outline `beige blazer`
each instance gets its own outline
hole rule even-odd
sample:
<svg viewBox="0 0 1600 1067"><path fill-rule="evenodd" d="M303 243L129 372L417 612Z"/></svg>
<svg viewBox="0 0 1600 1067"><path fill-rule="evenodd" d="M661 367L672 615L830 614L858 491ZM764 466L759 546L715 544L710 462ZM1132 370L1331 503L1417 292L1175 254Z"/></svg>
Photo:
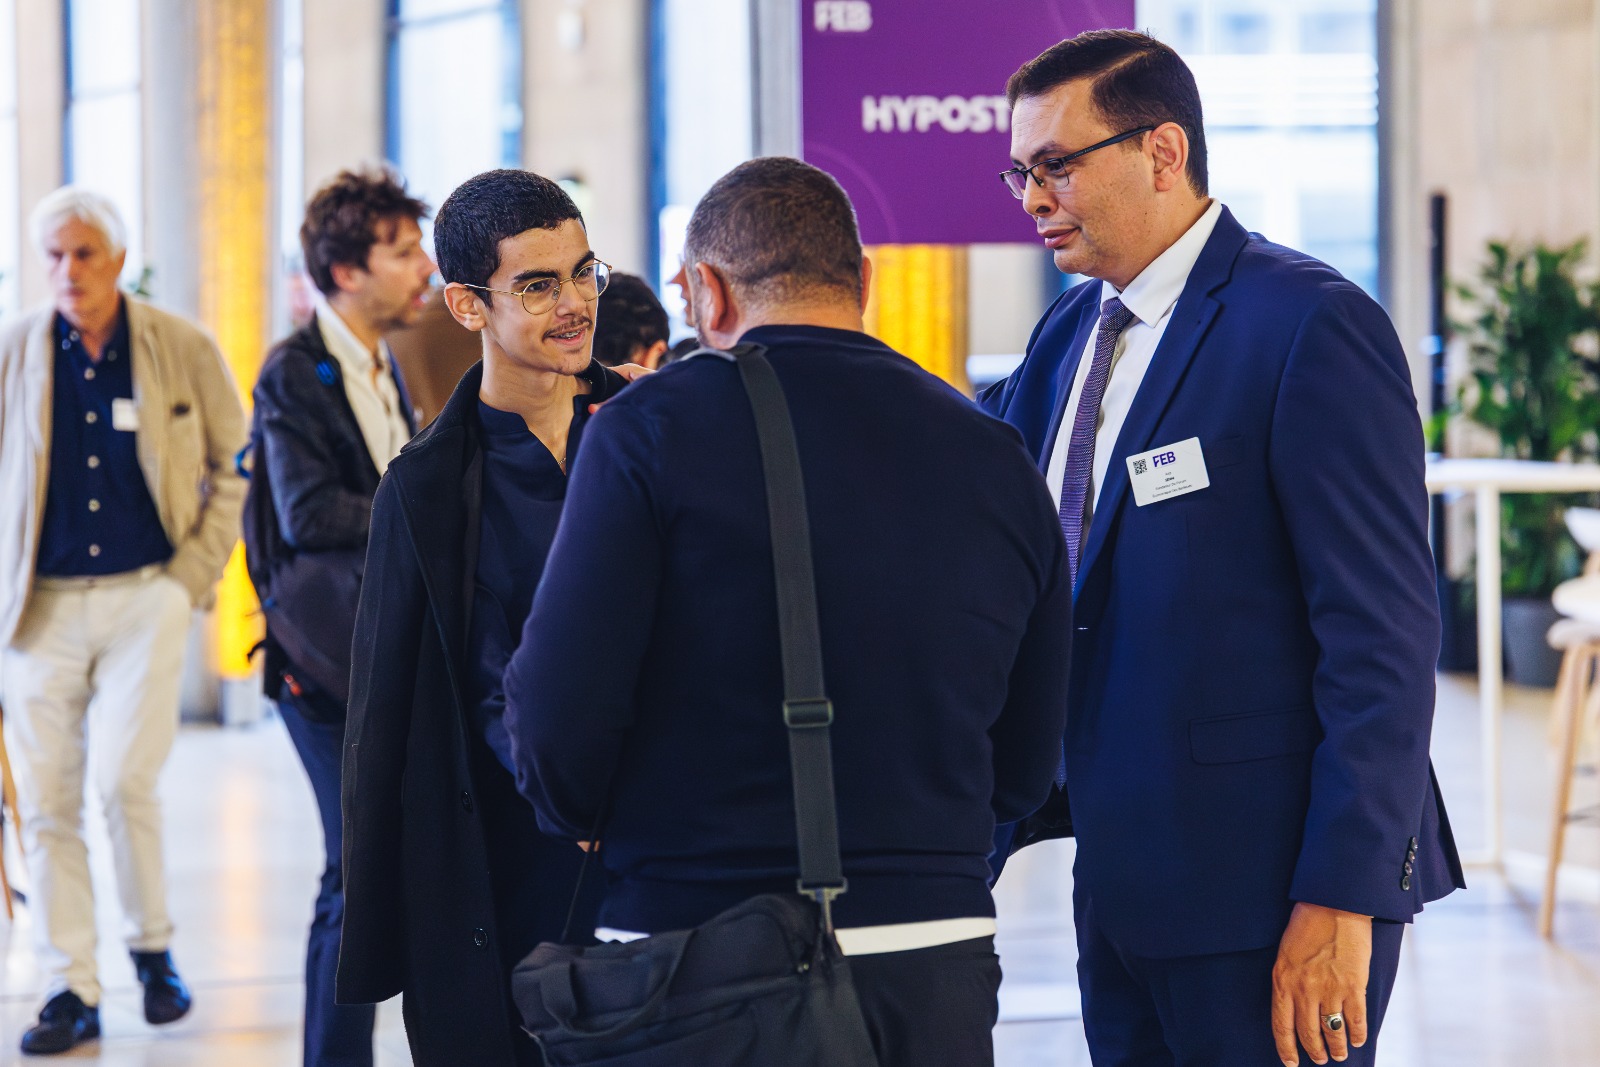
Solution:
<svg viewBox="0 0 1600 1067"><path fill-rule="evenodd" d="M197 325L131 297L125 297L131 338L134 399L140 418L135 440L140 466L174 553L166 570L186 588L195 604L206 603L238 538L246 483L236 470L236 457L247 441L248 427L235 381L214 342ZM10 644L31 595L48 484L54 371L53 308L20 315L0 331L0 648Z"/></svg>

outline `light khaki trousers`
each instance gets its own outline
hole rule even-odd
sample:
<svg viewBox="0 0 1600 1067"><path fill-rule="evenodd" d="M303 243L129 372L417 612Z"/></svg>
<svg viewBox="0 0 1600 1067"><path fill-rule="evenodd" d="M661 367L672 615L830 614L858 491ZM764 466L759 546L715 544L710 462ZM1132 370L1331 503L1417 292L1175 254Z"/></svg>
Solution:
<svg viewBox="0 0 1600 1067"><path fill-rule="evenodd" d="M50 978L49 996L68 988L90 1005L99 1004L101 989L97 974L95 913L83 818L86 778L91 778L105 814L129 949L139 951L165 951L172 933L166 900L158 778L175 739L182 665L191 607L186 589L157 566L102 579L39 579L12 645L0 652L0 689L6 708L5 741L14 766L22 822L21 839L31 882L30 903L40 964Z"/></svg>

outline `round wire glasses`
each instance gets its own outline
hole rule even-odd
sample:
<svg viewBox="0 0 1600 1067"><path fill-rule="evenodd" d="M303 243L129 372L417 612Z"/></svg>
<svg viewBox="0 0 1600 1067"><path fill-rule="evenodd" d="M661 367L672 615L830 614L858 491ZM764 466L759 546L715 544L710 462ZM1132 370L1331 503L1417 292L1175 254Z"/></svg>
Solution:
<svg viewBox="0 0 1600 1067"><path fill-rule="evenodd" d="M458 283L476 290L518 297L525 312L532 315L544 314L556 306L563 286L570 282L585 301L595 300L608 287L612 266L595 258L579 268L568 279L560 279L553 275L534 278L518 290L504 290L466 283Z"/></svg>

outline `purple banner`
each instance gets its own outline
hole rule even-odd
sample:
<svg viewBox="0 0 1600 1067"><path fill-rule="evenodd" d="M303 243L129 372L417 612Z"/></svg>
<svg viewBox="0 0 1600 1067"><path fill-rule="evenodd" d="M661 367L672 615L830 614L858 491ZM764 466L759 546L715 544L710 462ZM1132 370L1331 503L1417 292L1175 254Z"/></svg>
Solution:
<svg viewBox="0 0 1600 1067"><path fill-rule="evenodd" d="M1054 43L1088 29L1133 26L1135 0L1012 0L1008 3L978 4L965 0L801 0L802 157L837 177L854 202L866 244L1034 242L1034 226L996 175L1009 166L1009 115L1004 96L1005 82L1018 67Z"/></svg>

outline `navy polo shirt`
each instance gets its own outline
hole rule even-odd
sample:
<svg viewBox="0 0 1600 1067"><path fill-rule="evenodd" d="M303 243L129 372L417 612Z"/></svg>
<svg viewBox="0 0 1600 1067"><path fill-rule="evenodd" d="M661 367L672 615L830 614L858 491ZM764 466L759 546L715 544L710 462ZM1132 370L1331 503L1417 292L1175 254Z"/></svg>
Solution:
<svg viewBox="0 0 1600 1067"><path fill-rule="evenodd" d="M174 554L138 461L134 426L136 422L127 305L123 301L112 336L98 361L92 359L78 331L58 314L54 321L55 353L48 483L36 572L43 577L72 577L116 574L167 561Z"/></svg>
<svg viewBox="0 0 1600 1067"><path fill-rule="evenodd" d="M520 637L565 505L568 480L561 467L519 414L502 411L478 400L483 455L480 528L469 648L474 652L471 699L476 726L501 764L514 774L509 736L503 722L505 703L502 676ZM568 469L575 455L594 395L582 392L574 398L574 412L567 443Z"/></svg>

